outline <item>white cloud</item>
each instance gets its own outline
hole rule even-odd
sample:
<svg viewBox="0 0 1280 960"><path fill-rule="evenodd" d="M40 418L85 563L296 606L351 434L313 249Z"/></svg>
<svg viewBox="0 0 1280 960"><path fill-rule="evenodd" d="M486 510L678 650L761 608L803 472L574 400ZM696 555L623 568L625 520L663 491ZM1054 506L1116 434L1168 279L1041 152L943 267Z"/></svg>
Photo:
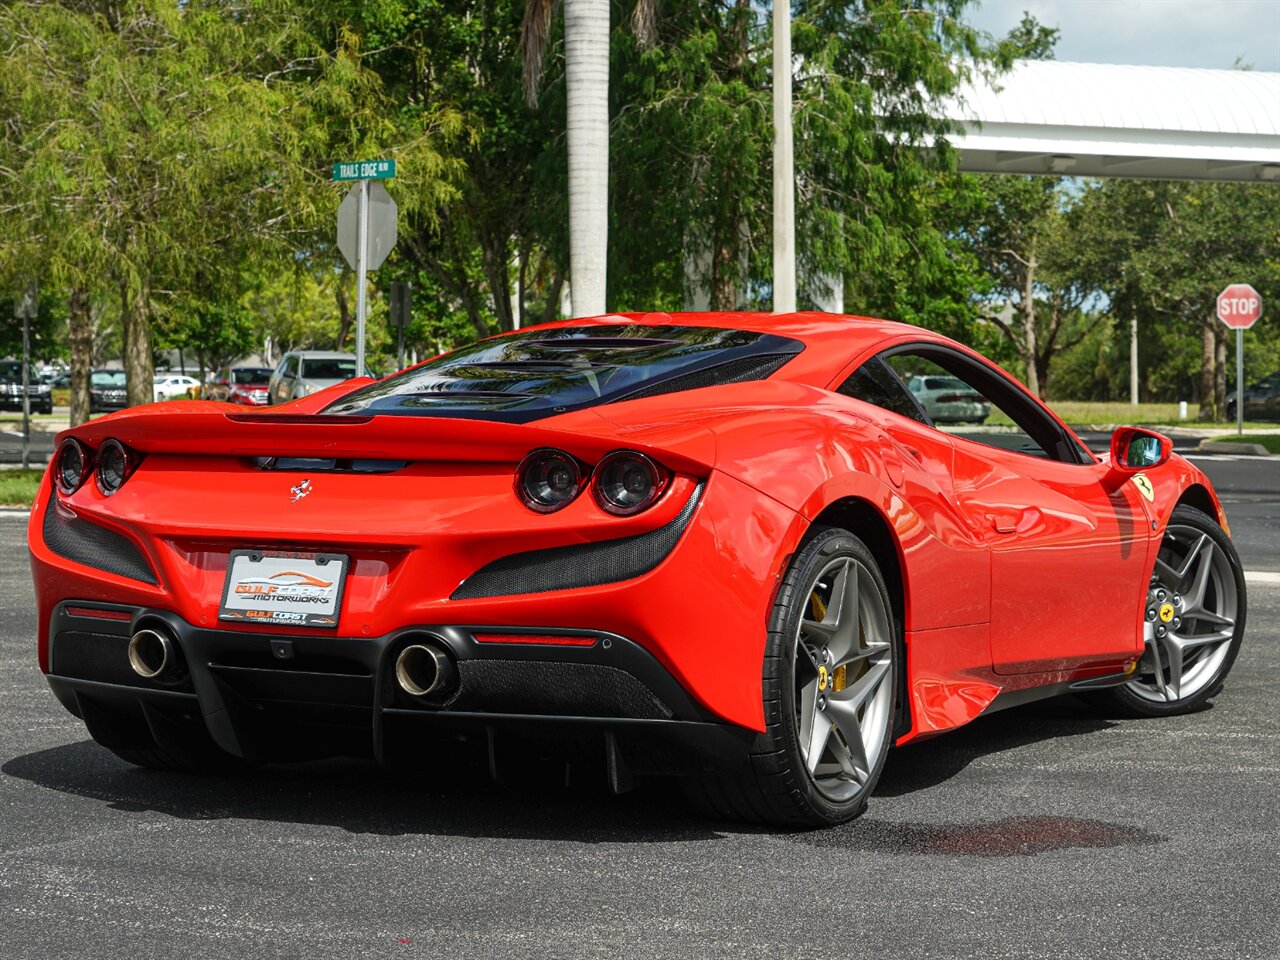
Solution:
<svg viewBox="0 0 1280 960"><path fill-rule="evenodd" d="M972 8L966 17L974 26L1001 37L1019 22L1024 9L1045 25L1061 28L1055 58L1070 61L1232 69L1238 59L1258 70L1280 71L1280 0L1060 0L983 0L980 7Z"/></svg>

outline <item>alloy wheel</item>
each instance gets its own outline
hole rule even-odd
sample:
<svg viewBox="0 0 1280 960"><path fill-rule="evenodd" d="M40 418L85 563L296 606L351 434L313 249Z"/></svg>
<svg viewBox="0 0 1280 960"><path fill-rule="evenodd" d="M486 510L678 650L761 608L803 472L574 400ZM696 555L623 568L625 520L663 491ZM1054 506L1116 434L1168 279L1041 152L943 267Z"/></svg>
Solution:
<svg viewBox="0 0 1280 960"><path fill-rule="evenodd" d="M836 557L821 570L809 593L807 615L800 620L795 639L795 719L800 750L805 766L817 789L831 801L849 800L865 787L888 745L893 697L892 623L887 601L870 571L858 558Z"/></svg>

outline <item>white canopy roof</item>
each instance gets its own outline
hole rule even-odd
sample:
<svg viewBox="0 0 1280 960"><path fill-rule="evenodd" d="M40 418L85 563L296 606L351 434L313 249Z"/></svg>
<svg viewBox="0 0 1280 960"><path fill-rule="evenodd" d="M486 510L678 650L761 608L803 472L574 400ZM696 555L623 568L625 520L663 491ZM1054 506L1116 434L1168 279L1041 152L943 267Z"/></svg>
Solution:
<svg viewBox="0 0 1280 960"><path fill-rule="evenodd" d="M951 138L961 153L961 169L972 172L1062 174L1083 176L1234 181L1280 181L1280 73L1270 72L1035 61L1019 61L992 86L979 79L963 91L946 111L966 126L964 135Z"/></svg>

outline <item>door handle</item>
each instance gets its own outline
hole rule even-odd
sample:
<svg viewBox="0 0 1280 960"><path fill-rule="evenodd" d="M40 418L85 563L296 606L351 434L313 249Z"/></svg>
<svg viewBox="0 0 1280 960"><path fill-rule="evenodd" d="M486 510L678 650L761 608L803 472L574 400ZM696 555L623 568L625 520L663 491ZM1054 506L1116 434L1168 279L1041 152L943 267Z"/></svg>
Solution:
<svg viewBox="0 0 1280 960"><path fill-rule="evenodd" d="M1004 534L1011 534L1016 532L1016 522L1014 518L1001 515L987 515L992 527L996 532Z"/></svg>

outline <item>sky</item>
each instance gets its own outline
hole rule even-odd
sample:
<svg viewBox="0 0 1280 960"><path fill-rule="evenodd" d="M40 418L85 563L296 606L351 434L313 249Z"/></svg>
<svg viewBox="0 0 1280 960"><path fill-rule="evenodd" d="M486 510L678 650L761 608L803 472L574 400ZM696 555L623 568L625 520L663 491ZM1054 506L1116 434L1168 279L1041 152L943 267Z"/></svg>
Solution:
<svg viewBox="0 0 1280 960"><path fill-rule="evenodd" d="M1061 29L1054 57L1066 61L1232 69L1238 59L1257 70L1280 71L1280 0L981 0L981 5L970 8L966 19L976 27L1001 37L1019 22L1024 10L1043 23Z"/></svg>

